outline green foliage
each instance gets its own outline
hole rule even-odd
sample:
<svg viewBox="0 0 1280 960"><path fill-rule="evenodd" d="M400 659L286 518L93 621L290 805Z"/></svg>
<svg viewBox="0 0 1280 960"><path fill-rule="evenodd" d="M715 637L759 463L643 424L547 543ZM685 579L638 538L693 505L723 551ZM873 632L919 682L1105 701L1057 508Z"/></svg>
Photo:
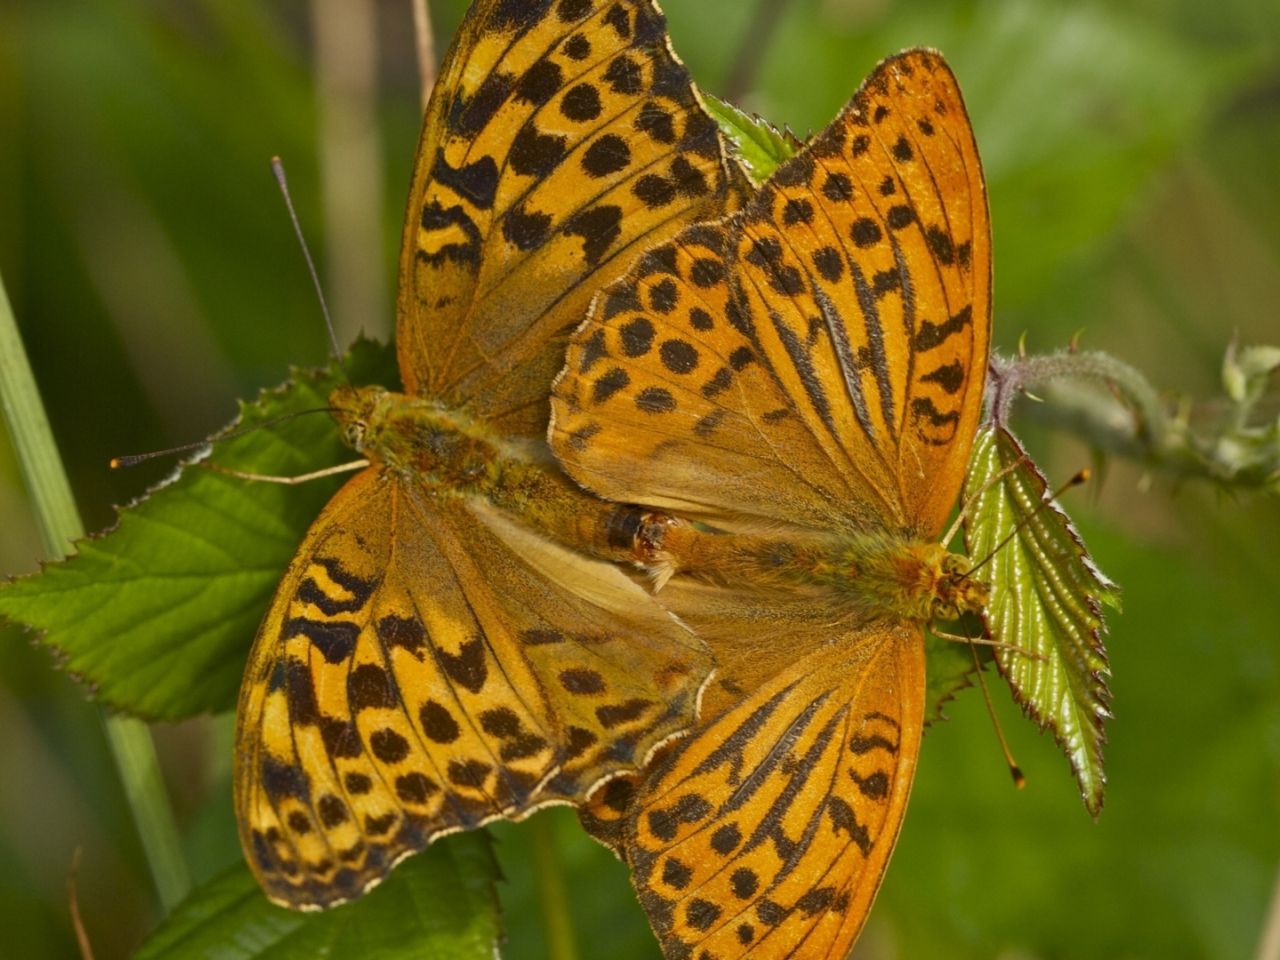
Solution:
<svg viewBox="0 0 1280 960"><path fill-rule="evenodd" d="M1119 589L1098 571L1066 514L1051 500L1046 481L1013 436L1000 425L981 427L972 452L963 495L966 501L975 498L965 521L965 540L970 557L986 564L975 574L988 582L993 590L983 617L990 638L1019 648L996 647L993 652L998 666L1027 715L1051 730L1069 759L1088 810L1096 817L1103 803L1103 722L1111 716L1106 678L1110 671L1102 644L1102 602L1119 609Z"/></svg>
<svg viewBox="0 0 1280 960"><path fill-rule="evenodd" d="M973 685L974 665L973 654L968 646L962 643L938 637L926 632L925 638L927 663L926 710L926 723L931 725L947 719L944 707L964 689ZM984 648L979 654L980 662L990 661L989 649Z"/></svg>
<svg viewBox="0 0 1280 960"><path fill-rule="evenodd" d="M201 467L198 460L183 467L177 477L121 512L117 527L108 534L79 541L74 556L0 587L0 613L35 628L109 706L148 718L174 720L204 712L234 709L248 648L278 582L308 526L341 481L332 479L290 486L242 480ZM288 477L356 458L341 442L332 418L318 413L220 442L209 459L225 467ZM248 428L288 414L325 409L329 392L342 381L337 371L297 371L291 382L244 405L236 427ZM396 383L392 350L365 341L350 354L350 368L356 382Z"/></svg>
<svg viewBox="0 0 1280 960"><path fill-rule="evenodd" d="M790 131L782 132L758 116L751 116L732 104L713 96L704 94L703 99L709 111L716 120L735 153L745 166L752 179L758 183L767 180L781 163L793 156L801 145Z"/></svg>
<svg viewBox="0 0 1280 960"><path fill-rule="evenodd" d="M500 877L487 834L479 831L445 838L405 862L384 883L358 901L329 911L305 914L272 905L263 896L247 866L240 864L197 889L159 927L135 955L135 960L180 960L192 957L217 957L223 960L309 960L322 956L393 960L404 957L430 957L434 960L492 960L500 934L495 883Z"/></svg>

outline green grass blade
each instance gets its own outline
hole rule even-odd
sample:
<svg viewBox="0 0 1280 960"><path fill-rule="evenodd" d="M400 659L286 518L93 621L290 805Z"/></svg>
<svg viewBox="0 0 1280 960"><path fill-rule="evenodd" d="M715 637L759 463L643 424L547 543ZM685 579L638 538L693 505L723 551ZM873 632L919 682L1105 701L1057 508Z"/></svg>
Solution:
<svg viewBox="0 0 1280 960"><path fill-rule="evenodd" d="M0 279L0 403L31 499L34 505L49 559L64 557L72 541L83 535L83 528L3 283ZM191 885L171 807L164 788L154 745L146 726L136 720L103 714L107 735L160 900L168 911L186 895Z"/></svg>

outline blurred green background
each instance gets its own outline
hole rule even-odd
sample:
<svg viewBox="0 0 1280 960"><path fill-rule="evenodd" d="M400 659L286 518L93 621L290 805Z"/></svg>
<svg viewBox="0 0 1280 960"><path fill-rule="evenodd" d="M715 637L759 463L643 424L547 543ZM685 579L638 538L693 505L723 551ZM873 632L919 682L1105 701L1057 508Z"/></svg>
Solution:
<svg viewBox="0 0 1280 960"><path fill-rule="evenodd" d="M316 28L349 0L0 0L0 265L88 528L99 529L169 466L110 472L109 457L197 439L234 416L236 399L283 380L289 364L319 365L328 351L313 293L266 162L280 153L345 333L388 331L396 249L420 112L409 0L376 0L370 30ZM1158 387L1204 397L1217 393L1221 355L1235 330L1243 343L1280 342L1280 4L1273 0L986 0L768 0L666 0L673 42L701 85L800 132L822 128L880 56L917 43L942 48L961 80L985 162L995 229L997 345L1053 350L1083 327L1085 346L1107 350L1144 370ZM1125 613L1110 620L1115 720L1108 726L1108 799L1097 825L1084 812L1062 755L993 687L1004 726L1031 783L1013 791L978 693L966 690L927 737L902 840L857 956L861 960L1170 958L1257 959L1280 853L1280 502L1170 482L1116 461L1101 484L1068 500L1100 567L1124 587ZM77 957L65 886L75 849L83 848L78 899L99 960L128 956L159 913L94 707L19 629L0 630L0 956ZM204 880L240 856L229 806L230 719L218 716L154 730L195 878ZM657 957L622 869L561 810L543 814L565 869L582 957ZM526 824L495 828L504 869L510 960L544 958ZM33 571L41 548L10 448L0 441L0 573ZM1090 462L1083 444L1024 426L1039 463L1057 480ZM432 0L441 52L466 3ZM360 85L360 56L376 65L376 86Z"/></svg>

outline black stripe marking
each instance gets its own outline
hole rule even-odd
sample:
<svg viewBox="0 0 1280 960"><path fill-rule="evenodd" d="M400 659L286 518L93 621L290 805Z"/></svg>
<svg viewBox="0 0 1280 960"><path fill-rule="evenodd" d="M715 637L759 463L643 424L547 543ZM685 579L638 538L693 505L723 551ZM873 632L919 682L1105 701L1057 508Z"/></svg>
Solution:
<svg viewBox="0 0 1280 960"><path fill-rule="evenodd" d="M835 304L822 288L814 283L812 293L825 322L840 363L841 371L850 399L863 430L874 440L876 434L867 410L857 363L848 334L847 324ZM866 286L856 264L852 264L855 286L860 290ZM880 359L883 363L883 349L881 345ZM871 318L867 317L869 328L871 324ZM875 319L876 325L878 334L878 318Z"/></svg>
<svg viewBox="0 0 1280 960"><path fill-rule="evenodd" d="M816 413L833 436L838 432L832 416L829 402L812 362L800 339L783 322L780 316L770 309L769 317L800 378L803 387Z"/></svg>
<svg viewBox="0 0 1280 960"><path fill-rule="evenodd" d="M925 352L935 348L973 322L971 305L966 305L963 309L942 324L935 324L927 320L922 320L919 331L913 336L912 346L916 352Z"/></svg>
<svg viewBox="0 0 1280 960"><path fill-rule="evenodd" d="M783 735L777 739L766 759L750 773L733 795L719 810L721 816L742 808L768 780L773 771L785 762L795 745L808 728L815 716L830 696L830 690L816 699L792 721ZM761 831L758 827L752 839Z"/></svg>
<svg viewBox="0 0 1280 960"><path fill-rule="evenodd" d="M791 840L783 831L782 823L796 798L803 790L810 776L834 738L835 731L847 714L847 707L841 709L823 728L789 779L787 784L742 849L746 853L767 839L772 839L776 851L783 862L771 884L774 888L796 867L810 846L820 824L823 811L821 804L815 809L798 840Z"/></svg>
<svg viewBox="0 0 1280 960"><path fill-rule="evenodd" d="M921 382L931 382L936 383L948 394L954 395L962 388L965 380L965 373L963 365L957 360L942 366L920 378Z"/></svg>
<svg viewBox="0 0 1280 960"><path fill-rule="evenodd" d="M480 209L491 210L495 200L499 176L497 165L492 157L486 155L475 161L457 168L451 166L445 158L443 149L438 148L430 175L431 179L445 186Z"/></svg>

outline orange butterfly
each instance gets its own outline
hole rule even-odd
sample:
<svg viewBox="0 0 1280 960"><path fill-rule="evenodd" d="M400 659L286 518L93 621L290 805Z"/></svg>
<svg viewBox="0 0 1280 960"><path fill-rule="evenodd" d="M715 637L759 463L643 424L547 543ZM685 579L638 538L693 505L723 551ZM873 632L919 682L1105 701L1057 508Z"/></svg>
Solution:
<svg viewBox="0 0 1280 960"><path fill-rule="evenodd" d="M639 768L658 743L691 726L710 661L703 644L617 567L585 552L608 556L632 514L588 496L556 468L545 446L546 398L567 338L598 287L616 278L641 246L671 238L683 225L739 207L743 175L726 161L717 130L666 40L664 21L650 0L481 0L471 8L444 62L420 137L401 255L397 341L405 394L351 387L336 390L330 403L348 441L371 464L336 495L308 532L260 627L242 684L236 739L235 806L247 860L272 901L307 910L355 898L434 837L557 802L580 801L603 777Z"/></svg>
<svg viewBox="0 0 1280 960"><path fill-rule="evenodd" d="M640 257L627 275L602 292L575 338L553 394L552 445L569 474L602 496L655 510L633 541L636 559L655 576L659 598L711 645L721 672L703 700L703 727L676 747L641 781L615 780L595 797L585 821L618 831L642 902L668 958L844 957L867 916L902 823L917 758L925 704L924 623L982 609L988 587L969 576L970 562L936 542L959 493L981 411L990 334L991 242L984 183L972 130L953 74L938 53L914 49L882 62L832 124L775 173L743 211L714 224L694 226Z"/></svg>

